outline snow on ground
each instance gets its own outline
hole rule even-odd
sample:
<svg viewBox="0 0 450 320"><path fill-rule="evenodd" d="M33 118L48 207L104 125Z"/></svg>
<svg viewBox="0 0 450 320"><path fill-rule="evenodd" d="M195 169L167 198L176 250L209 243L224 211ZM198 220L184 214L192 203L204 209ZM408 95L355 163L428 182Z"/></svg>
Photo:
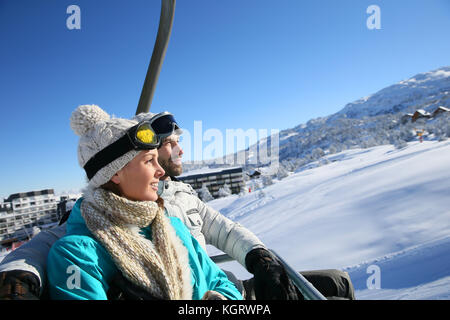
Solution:
<svg viewBox="0 0 450 320"><path fill-rule="evenodd" d="M450 299L450 236L443 239L429 242L416 246L353 266L344 268L351 276L354 285L359 299ZM378 287L384 290L368 289L374 286L374 282L371 281L370 276L375 273L370 269L374 266L379 267L380 274Z"/></svg>
<svg viewBox="0 0 450 320"><path fill-rule="evenodd" d="M250 229L270 248L274 249L297 270L304 270L338 268L348 272L353 281L358 299L450 299L450 142L425 141L409 143L406 148L398 150L390 146L380 146L368 149L353 149L329 156L330 163L326 165L313 164L266 188L240 197L236 195L211 201L210 205L225 215ZM235 262L221 265L225 269L233 271L242 279L252 276ZM376 275L380 289L367 289L374 286ZM210 246L207 251L214 254L219 252Z"/></svg>

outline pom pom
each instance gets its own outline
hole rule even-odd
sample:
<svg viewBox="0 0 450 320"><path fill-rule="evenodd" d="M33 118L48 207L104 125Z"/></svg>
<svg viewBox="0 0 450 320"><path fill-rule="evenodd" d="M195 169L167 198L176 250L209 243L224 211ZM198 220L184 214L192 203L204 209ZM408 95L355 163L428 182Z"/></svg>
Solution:
<svg viewBox="0 0 450 320"><path fill-rule="evenodd" d="M79 136L86 134L91 128L93 128L96 123L100 122L104 122L110 119L110 116L102 109L96 105L82 105L73 111L70 120L70 125L73 131Z"/></svg>

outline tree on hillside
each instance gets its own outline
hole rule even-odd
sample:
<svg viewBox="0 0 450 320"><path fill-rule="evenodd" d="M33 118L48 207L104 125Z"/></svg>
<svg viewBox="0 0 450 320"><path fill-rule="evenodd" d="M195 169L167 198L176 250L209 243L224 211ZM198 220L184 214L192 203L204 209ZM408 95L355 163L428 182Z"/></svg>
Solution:
<svg viewBox="0 0 450 320"><path fill-rule="evenodd" d="M207 202L213 200L214 198L211 194L206 184L204 183L203 183L199 193L202 200L202 201Z"/></svg>
<svg viewBox="0 0 450 320"><path fill-rule="evenodd" d="M225 183L220 189L219 187L218 196L221 198L229 196L232 194L230 187Z"/></svg>
<svg viewBox="0 0 450 320"><path fill-rule="evenodd" d="M272 185L273 183L272 179L270 175L265 174L261 176L261 180L264 187L267 186Z"/></svg>
<svg viewBox="0 0 450 320"><path fill-rule="evenodd" d="M280 180L281 180L288 176L289 175L288 170L286 170L283 164L280 164L278 168L277 174L277 178Z"/></svg>
<svg viewBox="0 0 450 320"><path fill-rule="evenodd" d="M240 187L240 189L239 196L243 196L249 193L248 186L247 188L246 184L242 184Z"/></svg>

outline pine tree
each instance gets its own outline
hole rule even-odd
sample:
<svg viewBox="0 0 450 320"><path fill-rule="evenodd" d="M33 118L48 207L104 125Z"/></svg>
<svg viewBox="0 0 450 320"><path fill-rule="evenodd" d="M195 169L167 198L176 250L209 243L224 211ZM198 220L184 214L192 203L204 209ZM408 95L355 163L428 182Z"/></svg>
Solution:
<svg viewBox="0 0 450 320"><path fill-rule="evenodd" d="M220 198L226 197L231 195L232 194L231 190L228 185L228 184L225 183L221 188L219 188L218 194Z"/></svg>
<svg viewBox="0 0 450 320"><path fill-rule="evenodd" d="M239 196L243 196L249 193L248 187L247 187L245 183L240 186L240 191Z"/></svg>
<svg viewBox="0 0 450 320"><path fill-rule="evenodd" d="M281 180L288 176L289 174L287 170L285 169L283 165L280 165L277 172L277 177L280 181Z"/></svg>
<svg viewBox="0 0 450 320"><path fill-rule="evenodd" d="M213 200L214 198L211 194L208 188L205 183L203 183L199 193L200 193L200 198L201 196L202 201L207 202Z"/></svg>
<svg viewBox="0 0 450 320"><path fill-rule="evenodd" d="M273 184L273 183L272 179L270 175L262 175L261 179L262 181L263 186L268 186Z"/></svg>

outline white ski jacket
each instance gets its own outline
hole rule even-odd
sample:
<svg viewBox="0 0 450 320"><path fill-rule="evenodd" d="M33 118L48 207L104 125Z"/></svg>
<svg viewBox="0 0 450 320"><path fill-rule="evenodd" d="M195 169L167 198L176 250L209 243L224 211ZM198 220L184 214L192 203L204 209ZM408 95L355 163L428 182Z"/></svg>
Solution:
<svg viewBox="0 0 450 320"><path fill-rule="evenodd" d="M212 245L226 253L245 267L245 255L253 249L264 246L262 242L249 230L227 218L200 200L191 186L182 182L174 181L161 181L159 187L160 194L169 215L180 218L188 228L196 239L206 251L206 244ZM45 284L45 272L47 255L53 243L65 234L65 223L60 226L39 233L31 240L6 256L0 265L0 272L14 270L24 270L36 274L41 282Z"/></svg>
<svg viewBox="0 0 450 320"><path fill-rule="evenodd" d="M206 204L198 198L196 193L190 185L179 181L161 181L160 186L160 196L164 201L164 205L170 216L179 217L190 230L191 233L206 251L206 244L212 245L226 253L245 267L245 257L250 250L260 247L264 247L263 243L250 231L238 223L236 223L225 217L217 211Z"/></svg>

